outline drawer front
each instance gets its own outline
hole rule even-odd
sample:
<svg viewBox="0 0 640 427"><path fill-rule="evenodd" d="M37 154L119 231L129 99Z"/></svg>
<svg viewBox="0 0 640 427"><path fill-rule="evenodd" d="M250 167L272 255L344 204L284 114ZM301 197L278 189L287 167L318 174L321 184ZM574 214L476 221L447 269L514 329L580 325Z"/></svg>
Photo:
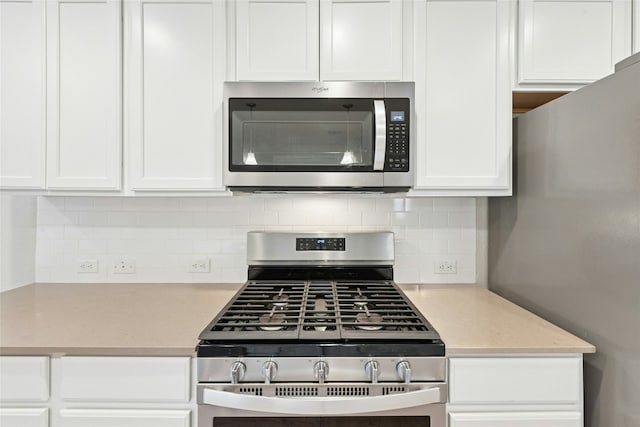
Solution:
<svg viewBox="0 0 640 427"><path fill-rule="evenodd" d="M449 427L582 427L582 421L580 412L542 412L538 413L530 412L498 413L454 413L449 413Z"/></svg>
<svg viewBox="0 0 640 427"><path fill-rule="evenodd" d="M48 409L44 408L0 408L0 426L5 427L48 427Z"/></svg>
<svg viewBox="0 0 640 427"><path fill-rule="evenodd" d="M63 357L61 361L61 396L64 401L123 402L188 402L190 398L190 365L191 359L187 357Z"/></svg>
<svg viewBox="0 0 640 427"><path fill-rule="evenodd" d="M121 409L117 410L105 409L64 409L60 411L61 427L85 427L89 426L94 427L190 427L190 410L125 410Z"/></svg>
<svg viewBox="0 0 640 427"><path fill-rule="evenodd" d="M49 397L49 357L4 356L0 358L0 402L46 402Z"/></svg>
<svg viewBox="0 0 640 427"><path fill-rule="evenodd" d="M582 357L522 357L450 358L450 404L556 404L573 405L580 404L582 400Z"/></svg>

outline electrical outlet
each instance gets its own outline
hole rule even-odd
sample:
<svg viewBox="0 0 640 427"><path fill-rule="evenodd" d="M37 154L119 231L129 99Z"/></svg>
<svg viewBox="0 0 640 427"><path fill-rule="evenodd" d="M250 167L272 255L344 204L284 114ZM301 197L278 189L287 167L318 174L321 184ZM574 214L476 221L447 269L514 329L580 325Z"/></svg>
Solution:
<svg viewBox="0 0 640 427"><path fill-rule="evenodd" d="M136 261L129 259L118 260L114 263L113 268L113 274L135 274L136 270Z"/></svg>
<svg viewBox="0 0 640 427"><path fill-rule="evenodd" d="M88 259L86 260L76 260L76 273L98 273L98 260L94 259Z"/></svg>
<svg viewBox="0 0 640 427"><path fill-rule="evenodd" d="M193 262L189 264L189 272L192 273L209 273L210 271L210 259L208 258L200 258L193 261Z"/></svg>
<svg viewBox="0 0 640 427"><path fill-rule="evenodd" d="M457 274L457 260L453 259L442 259L434 262L434 273L439 274Z"/></svg>

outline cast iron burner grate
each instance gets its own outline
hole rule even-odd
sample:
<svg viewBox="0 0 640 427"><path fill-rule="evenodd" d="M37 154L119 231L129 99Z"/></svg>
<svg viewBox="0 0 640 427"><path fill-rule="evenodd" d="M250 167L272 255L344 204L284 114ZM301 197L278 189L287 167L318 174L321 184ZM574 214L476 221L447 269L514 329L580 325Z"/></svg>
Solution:
<svg viewBox="0 0 640 427"><path fill-rule="evenodd" d="M208 341L228 341L249 340L264 341L275 340L279 341L294 340L298 341L391 340L430 340L440 338L427 321L409 301L393 281L357 282L330 281L249 281L245 285L225 308L209 325L199 338Z"/></svg>

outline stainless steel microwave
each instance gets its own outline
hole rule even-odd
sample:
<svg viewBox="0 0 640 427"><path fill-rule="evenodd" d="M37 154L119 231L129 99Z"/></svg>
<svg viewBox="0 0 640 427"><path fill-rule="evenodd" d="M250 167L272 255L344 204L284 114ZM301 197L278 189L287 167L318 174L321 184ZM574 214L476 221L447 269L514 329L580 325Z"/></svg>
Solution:
<svg viewBox="0 0 640 427"><path fill-rule="evenodd" d="M224 87L225 155L225 185L233 191L335 191L390 192L406 191L413 185L413 170L412 166L414 125L414 82L408 82L227 82Z"/></svg>

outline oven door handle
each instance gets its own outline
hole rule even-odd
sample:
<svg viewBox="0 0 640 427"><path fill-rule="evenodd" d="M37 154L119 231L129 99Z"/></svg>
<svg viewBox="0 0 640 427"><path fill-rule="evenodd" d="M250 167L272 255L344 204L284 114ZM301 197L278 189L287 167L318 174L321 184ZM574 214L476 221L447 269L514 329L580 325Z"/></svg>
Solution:
<svg viewBox="0 0 640 427"><path fill-rule="evenodd" d="M297 415L337 415L369 413L402 409L437 403L441 403L441 391L439 387L432 387L416 391L381 396L365 397L296 397L292 398L270 397L240 394L210 389L203 389L203 403L216 406L249 411L278 414Z"/></svg>
<svg viewBox="0 0 640 427"><path fill-rule="evenodd" d="M374 100L374 115L375 125L374 154L373 171L383 171L384 167L387 143L386 137L387 135L386 112L384 100Z"/></svg>

